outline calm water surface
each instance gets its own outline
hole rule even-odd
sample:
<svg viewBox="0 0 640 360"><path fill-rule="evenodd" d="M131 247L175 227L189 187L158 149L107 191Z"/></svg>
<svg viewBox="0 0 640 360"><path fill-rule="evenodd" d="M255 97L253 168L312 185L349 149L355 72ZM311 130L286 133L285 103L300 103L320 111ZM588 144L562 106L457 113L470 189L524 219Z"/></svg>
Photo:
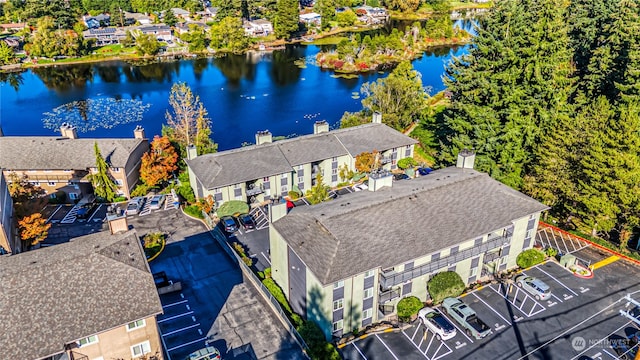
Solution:
<svg viewBox="0 0 640 360"><path fill-rule="evenodd" d="M168 105L168 99L172 83L185 81L201 99L207 109L212 120L213 138L221 150L238 147L244 142L254 142L255 131L269 129L275 136L311 133L314 120L326 120L335 127L345 111L357 111L361 109L361 98L356 98L363 83L387 76L387 73L375 73L352 79L335 78L332 73L311 65L303 69L295 65L294 61L301 58L312 58L320 49L314 46L300 46L258 56L229 56L222 58L187 60L140 66L119 62L63 66L33 69L20 74L16 83L0 82L0 124L5 135L57 135L55 129L66 111L79 113L86 118L80 120L80 137L131 137L136 124L141 124L149 136L160 133ZM442 76L445 64L454 56L459 56L468 51L466 47L438 49L414 61L413 65L422 75L423 83L434 93L443 89ZM105 103L108 98L121 99L128 103L136 103L123 107L115 107ZM55 115L45 115L64 104L69 104ZM136 117L140 104L145 108L140 119ZM89 105L82 101L88 99L94 101ZM117 118L119 123L113 124L112 118Z"/></svg>

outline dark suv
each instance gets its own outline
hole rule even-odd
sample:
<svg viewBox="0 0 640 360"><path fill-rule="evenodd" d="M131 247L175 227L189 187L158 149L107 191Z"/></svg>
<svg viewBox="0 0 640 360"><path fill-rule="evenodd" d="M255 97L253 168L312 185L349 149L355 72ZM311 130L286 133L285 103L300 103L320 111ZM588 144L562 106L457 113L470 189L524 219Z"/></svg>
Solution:
<svg viewBox="0 0 640 360"><path fill-rule="evenodd" d="M235 220L232 216L226 216L222 217L220 222L224 230L228 233L232 233L238 230L238 226Z"/></svg>

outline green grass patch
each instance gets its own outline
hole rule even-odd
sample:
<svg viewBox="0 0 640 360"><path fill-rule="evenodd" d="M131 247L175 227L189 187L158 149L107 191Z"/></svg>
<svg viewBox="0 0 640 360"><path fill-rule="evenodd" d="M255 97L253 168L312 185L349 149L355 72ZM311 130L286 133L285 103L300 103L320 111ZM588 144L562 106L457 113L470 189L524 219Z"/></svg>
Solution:
<svg viewBox="0 0 640 360"><path fill-rule="evenodd" d="M343 36L330 36L326 37L314 40L311 44L319 46L324 45L337 45L340 41L344 39L348 40L348 38Z"/></svg>
<svg viewBox="0 0 640 360"><path fill-rule="evenodd" d="M158 232L149 233L143 237L143 246L146 258L150 259L157 255L162 249L166 237L164 233Z"/></svg>
<svg viewBox="0 0 640 360"><path fill-rule="evenodd" d="M246 202L237 200L231 200L224 203L218 208L217 213L218 217L229 216L239 213L247 213L249 210L249 206Z"/></svg>
<svg viewBox="0 0 640 360"><path fill-rule="evenodd" d="M204 216L199 206L195 205L189 205L184 207L184 212L193 217L195 217L199 219L204 219Z"/></svg>

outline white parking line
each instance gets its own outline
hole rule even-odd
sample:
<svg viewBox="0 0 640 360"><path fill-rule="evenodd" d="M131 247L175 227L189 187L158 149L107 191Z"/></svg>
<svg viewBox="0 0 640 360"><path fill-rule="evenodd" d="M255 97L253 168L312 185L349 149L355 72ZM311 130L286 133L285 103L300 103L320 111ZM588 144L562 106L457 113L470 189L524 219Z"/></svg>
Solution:
<svg viewBox="0 0 640 360"><path fill-rule="evenodd" d="M389 352L393 357L394 359L399 360L387 345L378 335L379 334L375 334L375 336L383 345Z"/></svg>
<svg viewBox="0 0 640 360"><path fill-rule="evenodd" d="M168 352L173 351L182 347L190 345L201 341L204 341L208 338L204 337L203 338L179 345L169 349L167 349Z"/></svg>
<svg viewBox="0 0 640 360"><path fill-rule="evenodd" d="M162 337L167 336L180 332L196 327L200 325L200 323L195 323L197 324L190 325L190 326L175 330L174 330L161 335L164 336Z"/></svg>
<svg viewBox="0 0 640 360"><path fill-rule="evenodd" d="M174 303L168 304L163 306L163 309L166 308L177 305L184 303L185 303L189 300L181 300L183 301L179 301Z"/></svg>
<svg viewBox="0 0 640 360"><path fill-rule="evenodd" d="M566 289L572 293L576 296L578 296L578 294L568 287L561 282L556 278L550 274L539 267L536 267L537 269L545 274L562 286Z"/></svg>
<svg viewBox="0 0 640 360"><path fill-rule="evenodd" d="M510 321L506 320L501 314L488 304L482 299L473 292L472 294L479 300L483 303L490 309L495 313L507 324L511 324Z"/></svg>
<svg viewBox="0 0 640 360"><path fill-rule="evenodd" d="M357 352L361 355L364 360L369 360L366 357L355 344L355 343L352 342L352 344L355 348Z"/></svg>
<svg viewBox="0 0 640 360"><path fill-rule="evenodd" d="M618 359L618 357L612 354L608 351L606 349L602 349L602 351L609 355L609 357L610 355L612 359Z"/></svg>
<svg viewBox="0 0 640 360"><path fill-rule="evenodd" d="M631 324L632 322L633 321L628 321L627 323L618 328L587 348L583 351L571 359L571 360L579 358L582 355L588 351L596 346L597 346L606 339L607 339L612 335ZM601 349L604 350L606 349Z"/></svg>
<svg viewBox="0 0 640 360"><path fill-rule="evenodd" d="M415 344L414 340L413 342L413 337L411 338L403 331L402 330L403 335L410 340L410 341L419 351L425 358L429 359L426 354L426 350L424 354L420 348L423 339L421 339L420 345ZM418 328L417 326L416 331L417 333ZM414 335L415 337L415 332ZM427 348L428 350L428 347Z"/></svg>
<svg viewBox="0 0 640 360"><path fill-rule="evenodd" d="M88 222L90 222L93 218L99 211L103 205L104 204L100 204L98 207L87 221Z"/></svg>
<svg viewBox="0 0 640 360"><path fill-rule="evenodd" d="M162 319L157 321L159 323L160 323L171 320L181 317L186 316L193 314L193 311L190 311L185 313L177 315L167 318Z"/></svg>
<svg viewBox="0 0 640 360"><path fill-rule="evenodd" d="M62 207L62 205L58 205L58 206L51 215L46 221L48 223L51 219Z"/></svg>
<svg viewBox="0 0 640 360"><path fill-rule="evenodd" d="M271 261L270 260L264 253L265 252L261 252L262 255L269 264L270 265L271 265Z"/></svg>
<svg viewBox="0 0 640 360"><path fill-rule="evenodd" d="M529 317L533 316L547 309L539 303L518 286L514 285L516 292L513 297L514 300L511 299L505 294L504 296L502 293L502 283L500 283L500 289L496 290L493 286L489 286L492 290L503 297L517 309L526 316ZM530 310L529 314L525 313L522 309L527 299L531 299L534 303ZM521 293L525 296L524 300L521 300L520 306L516 305L514 301L515 300L518 299L518 294ZM536 305L540 306L541 310L533 312ZM505 289L507 293L509 289Z"/></svg>

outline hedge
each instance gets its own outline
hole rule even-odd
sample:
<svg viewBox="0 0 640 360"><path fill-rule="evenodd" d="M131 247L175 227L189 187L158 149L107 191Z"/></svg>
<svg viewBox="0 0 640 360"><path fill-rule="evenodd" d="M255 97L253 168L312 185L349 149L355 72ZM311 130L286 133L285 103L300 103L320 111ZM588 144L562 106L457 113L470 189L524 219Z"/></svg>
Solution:
<svg viewBox="0 0 640 360"><path fill-rule="evenodd" d="M524 251L517 256L516 262L519 267L524 268L528 268L532 266L536 265L544 261L545 255L542 251L535 249L529 249Z"/></svg>
<svg viewBox="0 0 640 360"><path fill-rule="evenodd" d="M402 169L403 170L417 165L416 161L411 157L407 157L399 160L398 160L397 164L398 168Z"/></svg>
<svg viewBox="0 0 640 360"><path fill-rule="evenodd" d="M229 216L233 215L237 213L247 213L249 210L249 206L246 202L238 200L231 200L224 203L218 208L217 212L217 216L220 217Z"/></svg>
<svg viewBox="0 0 640 360"><path fill-rule="evenodd" d="M401 321L405 322L409 321L412 316L417 314L419 310L423 307L422 301L418 298L414 296L410 296L402 299L398 302L397 307L397 313L398 317Z"/></svg>
<svg viewBox="0 0 640 360"><path fill-rule="evenodd" d="M314 321L305 321L297 330L309 348L309 355L311 359L326 360L341 360L341 358L333 344L327 342L322 331Z"/></svg>
<svg viewBox="0 0 640 360"><path fill-rule="evenodd" d="M457 297L465 290L465 284L458 273L450 271L437 273L435 276L428 281L427 288L430 296L435 304L442 302L446 297Z"/></svg>

